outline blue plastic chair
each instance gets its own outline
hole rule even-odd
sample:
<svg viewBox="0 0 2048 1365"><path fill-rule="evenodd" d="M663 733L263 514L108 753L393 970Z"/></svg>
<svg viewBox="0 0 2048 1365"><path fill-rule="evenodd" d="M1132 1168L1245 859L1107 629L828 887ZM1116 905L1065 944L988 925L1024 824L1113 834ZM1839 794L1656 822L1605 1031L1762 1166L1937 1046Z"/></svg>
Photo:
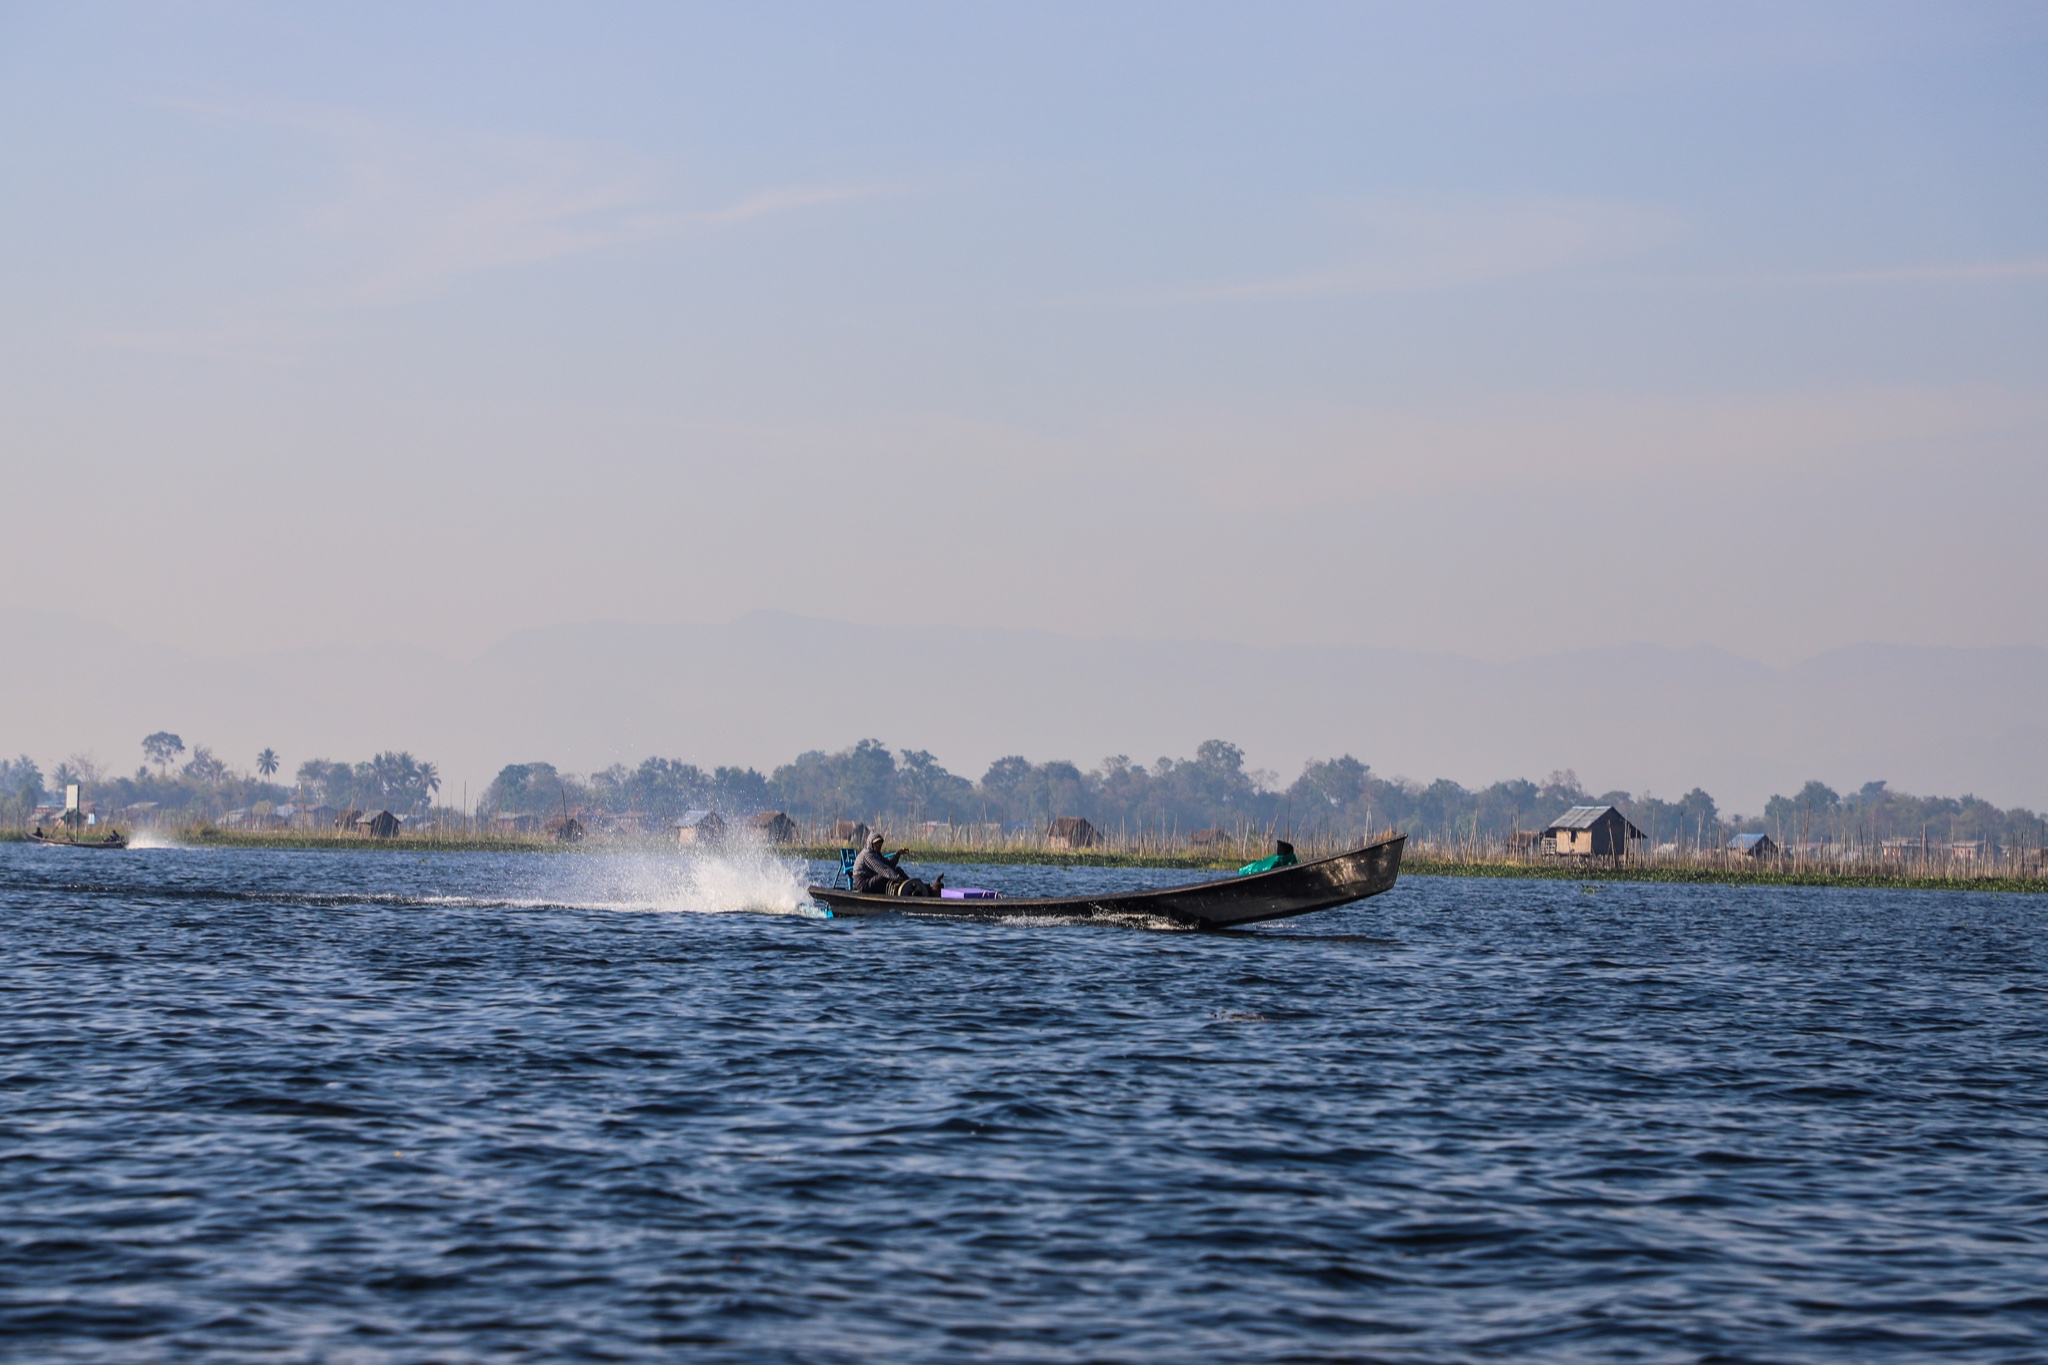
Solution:
<svg viewBox="0 0 2048 1365"><path fill-rule="evenodd" d="M858 858L858 850L851 848L843 848L840 852L840 864L839 877L846 889L852 889L854 884L853 871Z"/></svg>

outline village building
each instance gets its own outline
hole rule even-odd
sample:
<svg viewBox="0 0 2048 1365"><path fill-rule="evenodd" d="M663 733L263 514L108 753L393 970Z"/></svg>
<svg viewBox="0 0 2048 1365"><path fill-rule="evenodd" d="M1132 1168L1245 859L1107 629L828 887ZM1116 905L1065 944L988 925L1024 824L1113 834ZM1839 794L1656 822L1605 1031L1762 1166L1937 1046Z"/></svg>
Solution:
<svg viewBox="0 0 2048 1365"><path fill-rule="evenodd" d="M1206 828L1191 832L1189 839L1190 845L1195 848L1211 848L1224 843L1227 837L1221 828Z"/></svg>
<svg viewBox="0 0 2048 1365"><path fill-rule="evenodd" d="M1611 805L1571 807L1542 832L1543 839L1554 839L1554 853L1559 856L1619 857L1628 854L1630 842L1643 840L1646 836Z"/></svg>
<svg viewBox="0 0 2048 1365"><path fill-rule="evenodd" d="M1779 847L1765 832L1738 833L1729 844L1729 851L1739 856L1755 859L1763 859L1777 857L1780 851Z"/></svg>
<svg viewBox="0 0 2048 1365"><path fill-rule="evenodd" d="M337 811L333 819L332 827L339 830L355 830L365 814L361 809L351 808L344 810Z"/></svg>
<svg viewBox="0 0 2048 1365"><path fill-rule="evenodd" d="M794 842L797 835L797 825L783 810L758 811L749 819L749 828L758 837L773 845L786 845Z"/></svg>
<svg viewBox="0 0 2048 1365"><path fill-rule="evenodd" d="M1927 840L1923 837L1895 837L1882 839L1880 845L1881 860L1889 862L1925 861L1927 851Z"/></svg>
<svg viewBox="0 0 2048 1365"><path fill-rule="evenodd" d="M546 827L547 835L559 842L579 842L585 837L585 826L573 816L563 816L550 821Z"/></svg>
<svg viewBox="0 0 2048 1365"><path fill-rule="evenodd" d="M864 845L871 831L865 822L841 820L832 825L831 839L842 846L857 847Z"/></svg>
<svg viewBox="0 0 2048 1365"><path fill-rule="evenodd" d="M706 809L685 811L677 820L676 825L679 846L712 845L722 842L727 830L726 822L716 812Z"/></svg>
<svg viewBox="0 0 2048 1365"><path fill-rule="evenodd" d="M1090 822L1083 817L1057 817L1051 821L1046 830L1045 843L1049 849L1074 851L1093 847L1097 838L1097 832Z"/></svg>
<svg viewBox="0 0 2048 1365"><path fill-rule="evenodd" d="M533 833L537 830L539 821L534 815L526 813L499 812L492 820L492 825L495 832L502 835L516 835Z"/></svg>
<svg viewBox="0 0 2048 1365"><path fill-rule="evenodd" d="M392 838L400 832L401 819L388 810L381 810L374 815L360 821L358 827L360 831L372 837L383 839Z"/></svg>

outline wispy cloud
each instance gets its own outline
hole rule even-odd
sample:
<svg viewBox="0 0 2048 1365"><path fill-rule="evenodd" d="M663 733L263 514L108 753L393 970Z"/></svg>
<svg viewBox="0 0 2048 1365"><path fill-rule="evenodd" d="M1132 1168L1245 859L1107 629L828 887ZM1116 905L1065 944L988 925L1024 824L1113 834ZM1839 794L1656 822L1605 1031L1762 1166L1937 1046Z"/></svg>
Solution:
<svg viewBox="0 0 2048 1365"><path fill-rule="evenodd" d="M1465 287L1604 262L1644 252L1679 236L1685 221L1671 210L1637 204L1550 198L1483 198L1434 195L1400 195L1351 200L1332 207L1326 262L1313 268L1129 293L1062 300L1071 303L1185 304L1436 290Z"/></svg>
<svg viewBox="0 0 2048 1365"><path fill-rule="evenodd" d="M179 349L269 345L309 334L308 320L318 315L404 303L431 295L465 277L544 263L668 237L729 230L763 219L884 192L876 185L795 185L758 190L727 202L691 204L669 166L615 145L542 137L515 137L406 126L344 110L185 102L170 107L215 122L265 128L309 144L307 160L317 168L312 188L278 224L270 276L196 327L103 329L101 343Z"/></svg>
<svg viewBox="0 0 2048 1365"><path fill-rule="evenodd" d="M1703 480L1777 477L1797 468L1856 468L1894 452L2036 441L2048 424L2048 400L2028 392L1993 386L1885 386L1697 397L1615 394L1469 396L1450 407L1325 406L1175 413L1137 422L1109 439L1120 458L1094 457L1099 466L1174 472L1174 482L1197 490L1216 509L1241 503L1246 469L1258 468L1260 478L1338 501L1396 495L1542 486L1568 468L1577 479L1665 479L1675 487Z"/></svg>
<svg viewBox="0 0 2048 1365"><path fill-rule="evenodd" d="M883 192L883 187L868 185L845 185L783 188L754 195L723 208L683 216L687 221L713 225L740 223L772 214L865 197Z"/></svg>

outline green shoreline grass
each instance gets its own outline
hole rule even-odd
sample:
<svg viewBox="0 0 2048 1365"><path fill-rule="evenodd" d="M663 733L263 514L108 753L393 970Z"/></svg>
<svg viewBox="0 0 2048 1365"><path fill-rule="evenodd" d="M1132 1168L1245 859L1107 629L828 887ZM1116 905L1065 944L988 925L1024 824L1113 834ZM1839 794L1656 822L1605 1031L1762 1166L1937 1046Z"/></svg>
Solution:
<svg viewBox="0 0 2048 1365"><path fill-rule="evenodd" d="M1791 867L1493 860L1408 853L1401 868L1405 875L1594 882L1635 882L2048 894L2048 877L1974 874L1959 876ZM352 834L305 831L249 832L200 827L168 834L169 841L191 847L402 853L467 852L510 852L560 855L671 851L675 845L656 839L616 843L598 840L567 844L536 836L401 835L381 840ZM1198 853L970 849L911 845L904 856L912 863L1173 869L1191 871L1229 871L1239 862ZM794 845L777 848L778 855L830 863L840 856L837 845ZM26 842L26 831L0 829L0 842Z"/></svg>

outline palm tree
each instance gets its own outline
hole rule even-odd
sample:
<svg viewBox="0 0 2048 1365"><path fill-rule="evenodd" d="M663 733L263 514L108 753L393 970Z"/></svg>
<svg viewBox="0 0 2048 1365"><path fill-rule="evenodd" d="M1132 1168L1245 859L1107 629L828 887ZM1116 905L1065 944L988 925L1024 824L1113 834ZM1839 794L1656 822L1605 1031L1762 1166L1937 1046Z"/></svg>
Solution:
<svg viewBox="0 0 2048 1365"><path fill-rule="evenodd" d="M266 747L257 756L256 763L259 773L267 779L278 770L280 763L278 756L273 749Z"/></svg>
<svg viewBox="0 0 2048 1365"><path fill-rule="evenodd" d="M379 753L366 767L375 787L395 809L421 810L431 805L433 794L438 791L441 783L436 764L419 762L407 751L387 751Z"/></svg>

